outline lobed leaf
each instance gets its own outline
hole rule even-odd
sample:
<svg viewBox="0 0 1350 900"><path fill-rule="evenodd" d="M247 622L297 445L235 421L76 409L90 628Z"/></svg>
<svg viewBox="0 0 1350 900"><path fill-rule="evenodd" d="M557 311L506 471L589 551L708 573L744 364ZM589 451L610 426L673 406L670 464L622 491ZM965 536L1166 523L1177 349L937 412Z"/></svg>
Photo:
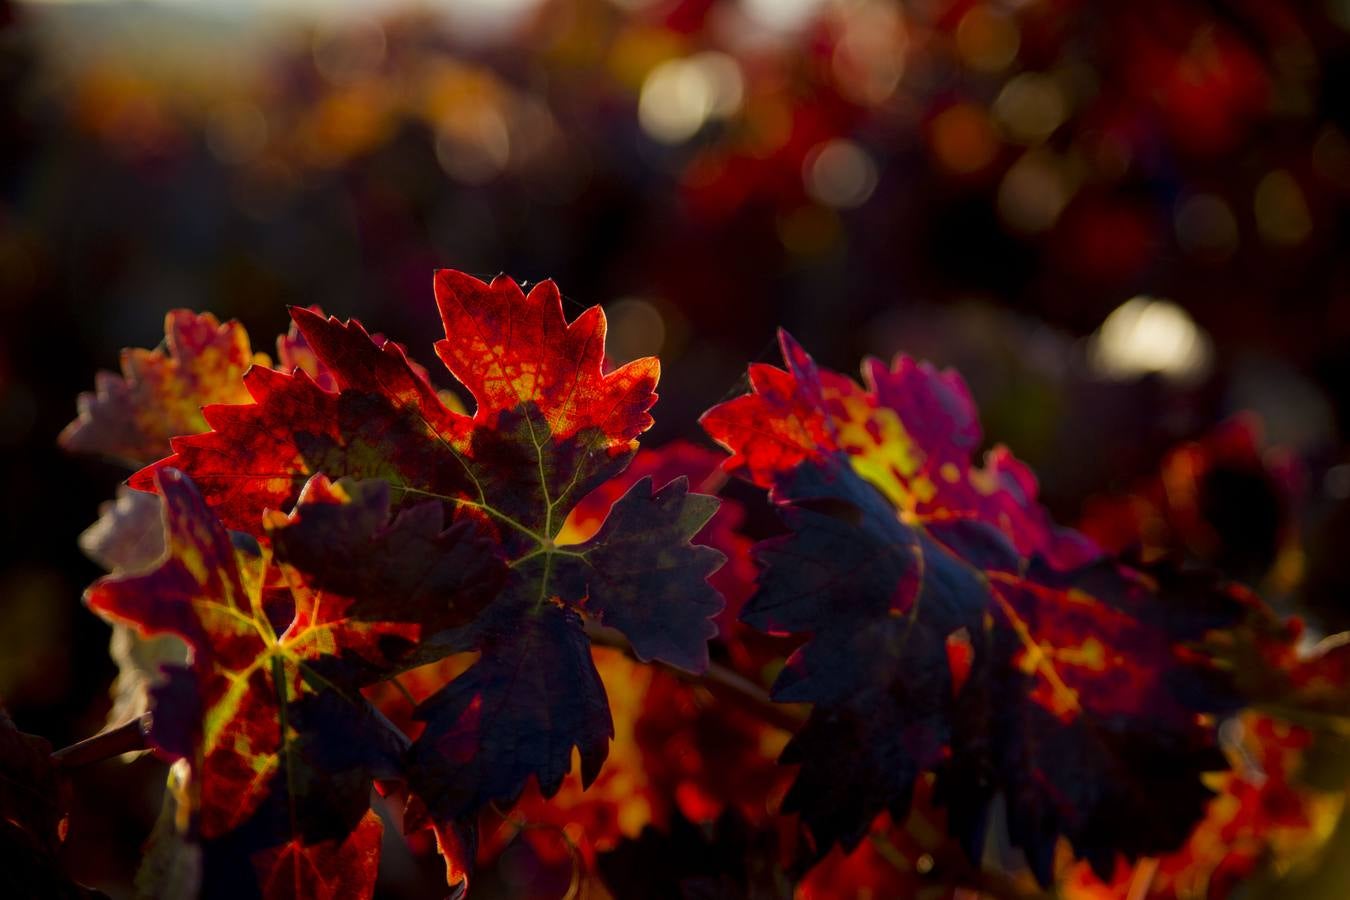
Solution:
<svg viewBox="0 0 1350 900"><path fill-rule="evenodd" d="M638 435L649 427L659 364L652 358L604 371L605 320L598 306L567 323L556 287L545 281L526 294L507 277L486 284L461 273L441 271L434 286L446 333L436 352L477 403L472 417L449 407L399 346L374 339L356 322L341 323L305 309L292 310L297 334L286 353L298 366L290 374L255 366L244 379L251 403L205 409L212 432L175 439L175 455L133 475L132 487L155 490L157 473L179 467L196 481L206 502L228 527L265 537L280 558L311 574L327 571L337 585L357 583L372 568L339 551L327 570L297 556L295 541L259 528L266 510L291 510L311 477L378 479L386 483L395 510L429 502L456 521L470 521L492 534L491 558L510 570L492 606L472 623L444 622L442 635L422 639L410 665L473 649L481 659L418 711L427 726L413 750L412 784L444 833L489 800L513 800L532 774L547 791L555 790L577 747L588 782L604 759L611 730L604 692L591 662L579 612L621 627L643 655L693 669L707 665L706 643L723 602L706 580L723 560L717 551L689 543L717 507L679 481L654 492L650 483L630 491L615 507L613 521L588 541L564 546L558 540L569 514L586 495L624 470L636 451ZM334 530L324 525L310 550L333 550ZM662 578L653 580L635 560L660 560ZM312 505L289 531L294 537L318 508ZM378 602L397 603L401 588ZM349 636L348 653L363 645Z"/></svg>
<svg viewBox="0 0 1350 900"><path fill-rule="evenodd" d="M459 819L470 816L494 799L514 800L532 774L546 797L554 793L571 767L574 744L580 751L582 780L587 784L594 780L605 758L613 727L604 689L590 657L590 646L575 612L550 603L524 620L493 621L476 628L472 644L482 653L478 662L419 707L416 717L428 723L410 755L410 779L438 819Z"/></svg>
<svg viewBox="0 0 1350 900"><path fill-rule="evenodd" d="M110 572L136 572L152 567L164 553L163 498L119 486L116 499L101 506L99 519L79 536L79 545L86 555ZM149 707L151 689L158 680L161 667L186 663L186 647L178 637L167 633L148 638L140 635L131 626L114 624L109 642L109 655L118 668L118 674L109 692L113 701L106 720L110 727L119 726L145 713Z"/></svg>
<svg viewBox="0 0 1350 900"><path fill-rule="evenodd" d="M689 492L687 478L682 476L656 491L649 476L638 482L615 503L596 535L583 543L568 546L558 559L556 578L570 596L584 596L582 608L601 623L629 635L635 655L644 662L655 658L694 674L708 667L707 641L718 633L711 617L721 611L723 600L709 587L708 578L726 559L721 552L689 543L718 510L717 498Z"/></svg>
<svg viewBox="0 0 1350 900"><path fill-rule="evenodd" d="M208 888L238 882L238 867L262 866L264 878L310 885L310 858L322 873L335 845L365 838L353 835L368 811L371 779L399 775L407 742L356 691L400 666L429 632L470 620L491 598L504 573L466 521L445 531L438 504L409 508L391 519L388 487L379 483L333 482L316 475L290 515L266 515L267 543L232 539L183 473L163 468L155 477L165 503L165 555L154 569L105 577L90 588L85 600L99 614L147 633L179 635L191 649L191 667L167 670L167 680L152 690L155 717L150 739L164 755L190 761L190 810L206 851L203 884ZM316 881L301 896L335 895ZM359 882L344 881L343 891L366 895Z"/></svg>
<svg viewBox="0 0 1350 900"><path fill-rule="evenodd" d="M677 809L692 822L707 823L733 807L754 824L761 826L786 787L786 772L774 762L788 734L763 723L755 714L659 667L644 665L617 649L593 645L592 656L608 697L615 732L609 756L597 779L585 789L578 771L569 772L557 794L546 800L536 786L528 783L519 801L502 817L486 816L479 859L494 859L514 841L527 842L542 867L533 881L541 896L556 896L556 886L581 868L593 872L597 853L612 850L624 838L636 838L646 825L668 826ZM656 448L643 447L628 470L596 489L571 511L558 541L578 545L594 538L603 526L614 529L611 510L633 485L645 479L658 484L684 476L693 484L716 482L722 454L679 440ZM754 566L749 554L751 543L739 530L746 512L737 502L724 500L694 539L723 551L729 562L709 579L731 602L742 603L753 590ZM743 638L756 636L727 609L717 617L721 649L737 657L748 656ZM633 559L633 566L654 565L641 551ZM633 498L646 501L650 489L643 489ZM396 713L403 705L396 698L390 707Z"/></svg>
<svg viewBox="0 0 1350 900"><path fill-rule="evenodd" d="M570 512L558 539L561 544L582 543L595 535L619 498L634 484L649 476L654 484L666 484L683 475L701 493L713 493L725 477L720 471L723 454L687 441L678 440L653 448L643 447L628 468L587 495ZM725 600L726 606L715 618L719 639L734 651L740 650L739 643L748 631L739 625L737 618L741 607L753 592L756 568L750 554L753 541L742 533L747 510L737 501L722 497L711 519L693 538L694 542L719 550L727 561L707 579Z"/></svg>
<svg viewBox="0 0 1350 900"><path fill-rule="evenodd" d="M247 333L238 322L219 323L213 315L179 309L166 314L164 347L152 350L130 349L121 352L121 375L101 371L96 377L96 391L79 395L79 416L62 431L59 442L69 451L111 457L137 467L163 457L170 447L170 438L201 432L208 427L200 409L207 404L243 402L248 398L240 378L254 362L266 362L266 356L252 354Z"/></svg>
<svg viewBox="0 0 1350 900"><path fill-rule="evenodd" d="M1183 841L1211 795L1199 776L1224 766L1212 722L1242 705L1235 688L1194 646L1215 631L1241 624L1255 601L1208 579L1139 570L1109 560L1078 534L1056 527L1036 501L1035 479L1008 452L996 449L978 468L969 459L980 435L968 394L957 377L901 359L890 369L873 360L863 365L867 387L819 368L789 336L782 337L787 369L751 367L752 393L713 408L703 419L708 432L733 453L726 466L770 490L790 533L762 543L755 553L765 570L742 618L762 631L811 635L789 660L774 688L775 699L814 703L810 720L788 745L782 761L802 766L783 809L801 812L822 856L835 842L854 847L883 809L902 820L920 773L937 772L936 798L949 810L949 826L978 860L994 799L1006 797L1008 833L1043 884L1052 880L1055 845L1061 835L1099 871L1111 872L1118 852L1129 858L1171 850Z"/></svg>
<svg viewBox="0 0 1350 900"><path fill-rule="evenodd" d="M1033 473L1003 446L993 448L979 467L971 459L982 438L976 410L961 376L900 356L890 368L874 358L863 362L863 386L846 376L819 368L789 334L779 333L787 370L756 363L748 369L752 392L713 407L702 418L705 430L732 453L724 468L770 490L800 466L839 456L856 474L884 496L896 510L921 521L977 520L998 529L1021 556L1039 555L1061 568L1099 559L1101 551L1081 534L1056 526L1038 502L1038 487Z"/></svg>

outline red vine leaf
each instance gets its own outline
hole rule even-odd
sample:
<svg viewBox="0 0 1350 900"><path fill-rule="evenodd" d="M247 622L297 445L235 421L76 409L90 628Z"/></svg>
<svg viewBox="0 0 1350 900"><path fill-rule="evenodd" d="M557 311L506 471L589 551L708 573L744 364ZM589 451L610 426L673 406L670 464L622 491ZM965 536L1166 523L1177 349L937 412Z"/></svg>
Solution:
<svg viewBox="0 0 1350 900"><path fill-rule="evenodd" d="M644 662L657 658L688 672L702 672L709 664L707 641L718 633L709 616L719 611L722 604L708 587L708 578L725 561L721 553L690 543L718 509L717 498L689 492L687 479L680 477L657 490L649 477L638 482L614 504L597 534L584 543L568 546L556 565L558 581L571 596L586 596L581 608L600 622L629 635L634 654Z"/></svg>
<svg viewBox="0 0 1350 900"><path fill-rule="evenodd" d="M937 772L936 799L948 808L950 829L978 860L992 802L1006 796L1008 831L1043 884L1051 882L1055 844L1061 835L1099 871L1111 872L1118 852L1130 858L1175 849L1201 814L1209 795L1200 773L1225 765L1215 745L1212 717L1242 705L1228 681L1191 645L1244 619L1251 602L1205 579L1138 571L1102 557L1081 535L1055 527L1038 503L1031 473L1003 449L976 467L970 459L980 435L968 394L958 377L901 359L891 368L870 360L864 367L867 386L819 368L789 336L782 336L787 371L761 365L751 369L753 393L713 408L703 420L710 434L733 453L727 467L770 489L790 533L760 544L755 553L765 569L742 618L763 631L812 635L790 658L773 691L778 700L815 703L809 722L790 742L782 761L802 765L784 809L800 811L822 854L837 842L853 847L882 809L902 820L920 773Z"/></svg>
<svg viewBox="0 0 1350 900"><path fill-rule="evenodd" d="M190 669L167 670L167 680L154 690L154 743L165 756L188 759L193 772L192 807L209 854L204 883L213 884L212 860L250 859L272 847L317 848L346 841L368 810L370 779L398 774L406 741L365 704L356 689L399 667L427 633L470 619L490 599L503 574L466 522L443 532L441 507L435 503L409 508L390 521L388 487L380 483L333 482L316 475L289 516L273 512L266 517L267 544L232 539L184 475L166 468L155 476L166 505L166 554L156 568L137 574L117 574L98 581L86 595L91 608L113 621L133 625L144 634L171 633L184 638L192 652ZM298 866L291 851L283 865Z"/></svg>
<svg viewBox="0 0 1350 900"><path fill-rule="evenodd" d="M525 405L532 406L547 427L545 435L558 443L579 434L588 434L595 450L622 453L637 449L633 439L653 424L649 413L660 371L659 363L653 356L632 361L609 373L603 372L605 320L602 308L593 305L569 324L564 318L559 292L552 281L541 282L525 296L510 278L499 277L489 284L454 270L439 270L435 283L436 298L448 339L436 344L437 354L477 401L476 424L480 427L495 425L503 414L512 414Z"/></svg>
<svg viewBox="0 0 1350 900"><path fill-rule="evenodd" d="M590 646L575 611L548 603L532 615L492 621L474 630L473 644L482 654L478 662L419 707L417 714L428 726L412 747L410 780L437 822L470 817L492 800L514 801L532 774L546 797L556 792L571 767L573 747L579 747L583 783L593 782L605 758L613 729L604 689L590 657Z"/></svg>
<svg viewBox="0 0 1350 900"><path fill-rule="evenodd" d="M923 520L975 520L997 528L1021 556L1039 555L1061 568L1100 558L1100 551L1082 534L1055 525L1039 503L1035 475L1004 446L994 447L978 467L971 460L982 439L977 410L960 375L900 356L890 368L876 358L864 361L862 385L839 373L820 369L789 334L779 333L787 370L756 363L748 368L752 392L713 407L702 418L706 431L733 453L724 468L770 489L801 465L841 453L852 469L905 515Z"/></svg>
<svg viewBox="0 0 1350 900"><path fill-rule="evenodd" d="M713 499L690 493L685 482L635 485L616 505L615 523L585 542L565 545L558 540L568 513L591 491L622 471L636 452L638 435L650 426L659 366L655 359L638 360L606 373L603 364L605 319L598 306L567 323L557 288L545 281L526 294L507 277L486 284L461 273L441 271L434 286L446 333L436 352L478 403L472 417L449 408L397 345L372 339L358 322L344 323L298 308L291 313L315 365L286 374L257 366L244 378L252 403L206 409L211 432L175 440L175 455L133 476L133 487L155 489L155 473L169 466L184 469L228 527L257 534L264 510L290 510L311 475L386 481L396 508L433 500L452 517L473 520L494 534L493 555L511 570L493 605L473 623L422 643L417 662L460 651L479 651L481 660L418 711L428 725L413 751L413 786L443 830L490 800L513 800L532 774L545 788L556 789L578 746L588 782L605 757L610 728L604 691L595 672L578 612L614 623L643 654L694 670L706 664L706 641L723 602L706 580L723 559L719 552L689 543L717 508ZM661 560L661 578L633 564L634 559Z"/></svg>
<svg viewBox="0 0 1350 900"><path fill-rule="evenodd" d="M220 324L214 315L175 309L165 317L165 346L153 350L127 349L121 355L121 375L105 372L96 374L96 391L79 395L79 416L60 435L61 445L68 451L106 456L140 467L168 453L171 438L205 431L207 427L201 408L208 404L245 402L248 397L241 378L254 361L265 362L266 356L252 354L246 330L236 321Z"/></svg>
<svg viewBox="0 0 1350 900"><path fill-rule="evenodd" d="M584 788L580 773L570 772L556 795L546 799L533 783L503 819L487 815L479 861L491 861L514 839L528 842L543 868L535 883L551 886L557 878L565 882L579 862L593 872L597 853L613 849L625 837L635 839L646 824L667 827L677 809L692 822L711 823L731 806L758 826L786 787L788 774L774 762L788 736L748 711L661 668L640 664L621 651L595 646L591 653L609 700L615 732L608 760L595 782ZM591 493L570 513L559 540L576 545L596 536L627 489L645 478L658 485L682 476L703 487L719 482L722 454L679 440L656 448L643 448L627 470ZM736 622L733 610L753 592L755 569L749 553L751 541L738 531L746 513L738 503L725 500L693 540L723 550L729 562L708 579L727 597L729 608L716 618L723 645L734 653L745 650L742 637L760 637ZM403 705L394 699L395 713Z"/></svg>

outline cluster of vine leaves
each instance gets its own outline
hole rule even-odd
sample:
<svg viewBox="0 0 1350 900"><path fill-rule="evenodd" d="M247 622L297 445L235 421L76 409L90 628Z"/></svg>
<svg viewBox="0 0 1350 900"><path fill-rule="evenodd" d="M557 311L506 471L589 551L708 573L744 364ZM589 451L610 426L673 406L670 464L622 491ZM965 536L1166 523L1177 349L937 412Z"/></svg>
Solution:
<svg viewBox="0 0 1350 900"><path fill-rule="evenodd" d="M578 545L557 542L570 509L625 469L650 421L658 366L643 359L610 371L603 357L604 318L597 306L568 324L556 289L439 271L434 284L447 335L436 351L477 404L466 416L397 345L309 310L298 310L272 361L252 352L240 326L181 311L169 315L166 348L124 354L122 376L102 376L62 444L142 467L85 545L111 571L86 597L125 640L124 676L137 679L123 715L147 709L145 742L174 765L168 814L142 871L147 895L368 896L374 888L382 823L369 807L372 784L400 799L404 827L434 829L453 884L468 877L481 809L512 802L532 778L546 797L558 789L578 750L585 784L601 770L614 729L589 647L598 625L639 659L704 673L721 599L707 582L724 555L690 542L717 509L716 499L643 479L614 503L596 534ZM1222 653L1288 638L1254 598L1214 577L1125 565L1047 520L1026 469L1001 450L977 468L978 422L960 379L902 359L893 369L871 362L866 386L820 369L785 335L785 369L751 366L751 393L709 411L704 426L732 455L726 468L768 490L788 531L758 546L759 589L741 619L769 633L809 634L774 686L774 700L812 703L813 712L783 756L801 767L784 809L800 813L808 838L802 866L861 840L878 812L904 817L919 775L934 772L952 833L976 860L997 798L1008 800L1007 834L1043 885L1052 881L1054 847L1062 837L1105 877L1120 853L1130 859L1175 848L1204 809L1203 772L1222 767L1214 725L1250 700L1223 665ZM477 660L417 708L423 732L411 743L361 692L416 666L469 651Z"/></svg>

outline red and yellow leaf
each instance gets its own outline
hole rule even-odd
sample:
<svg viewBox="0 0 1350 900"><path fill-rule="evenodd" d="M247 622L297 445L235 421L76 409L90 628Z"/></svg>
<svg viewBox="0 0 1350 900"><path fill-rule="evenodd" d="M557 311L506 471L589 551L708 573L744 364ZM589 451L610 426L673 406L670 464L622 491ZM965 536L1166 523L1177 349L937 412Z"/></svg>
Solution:
<svg viewBox="0 0 1350 900"><path fill-rule="evenodd" d="M648 426L659 367L655 359L639 360L606 373L603 363L605 320L598 306L567 323L556 286L544 281L526 294L507 277L487 284L460 273L441 271L434 286L446 334L436 352L477 403L472 417L450 409L397 344L376 341L355 321L344 324L301 308L292 312L298 335L285 352L298 367L288 374L257 366L244 378L251 402L205 410L212 432L176 439L174 456L133 476L132 486L154 490L156 472L172 466L187 471L226 526L259 535L264 510L290 510L311 476L383 480L397 509L430 500L456 519L472 520L495 535L493 554L510 572L491 607L473 622L421 643L417 663L458 652L479 652L479 661L424 704L417 716L428 723L412 753L414 787L441 824L470 816L488 801L515 799L531 775L550 793L570 767L573 746L580 750L586 782L593 778L606 754L611 727L604 692L590 660L581 613L622 629L639 654L693 670L707 665L706 643L723 602L706 580L723 560L720 552L690 543L716 510L716 500L689 492L687 481L636 484L615 503L609 521L585 541L564 545L559 536L569 512L590 492L624 470Z"/></svg>
<svg viewBox="0 0 1350 900"><path fill-rule="evenodd" d="M167 455L171 438L207 430L201 407L212 404L246 402L248 398L241 376L256 362L266 364L266 356L252 353L247 333L237 321L220 324L214 315L175 309L166 316L164 346L153 350L131 349L122 351L120 375L101 371L96 378L96 391L79 396L79 417L66 427L59 440L68 451L111 457L137 467Z"/></svg>
<svg viewBox="0 0 1350 900"><path fill-rule="evenodd" d="M228 857L282 850L270 866L300 872L311 847L319 859L333 841L346 842L368 809L371 778L398 775L406 741L369 708L356 689L401 667L426 635L471 620L490 599L505 574L467 521L443 531L442 508L434 503L408 508L391 520L388 486L377 482L333 482L316 475L290 515L267 514L265 543L232 539L183 474L164 468L155 476L166 505L165 555L153 570L102 578L86 594L89 606L110 620L133 626L145 634L169 633L180 636L191 650L190 668L166 670L166 680L152 691L155 716L150 739L164 755L189 760L191 809L207 849Z"/></svg>
<svg viewBox="0 0 1350 900"><path fill-rule="evenodd" d="M1213 719L1242 705L1229 681L1192 646L1209 635L1244 621L1254 601L1205 578L1135 570L1107 559L1081 535L1055 526L1038 503L1031 473L1004 450L995 452L978 468L970 462L980 434L969 396L957 377L900 359L891 369L873 360L864 365L867 387L823 370L785 334L786 371L762 365L751 369L753 393L713 408L703 421L710 434L733 453L727 467L770 489L789 532L756 548L764 572L742 618L768 633L811 634L789 660L773 691L776 699L814 703L813 715L784 752L783 761L802 765L784 809L800 811L822 854L837 842L854 847L881 810L903 819L918 775L937 773L937 801L948 809L950 829L978 859L992 802L1005 795L1008 831L1043 884L1053 877L1055 845L1061 835L1099 871L1112 872L1118 852L1130 859L1180 846L1210 795L1200 775L1225 765L1214 736Z"/></svg>

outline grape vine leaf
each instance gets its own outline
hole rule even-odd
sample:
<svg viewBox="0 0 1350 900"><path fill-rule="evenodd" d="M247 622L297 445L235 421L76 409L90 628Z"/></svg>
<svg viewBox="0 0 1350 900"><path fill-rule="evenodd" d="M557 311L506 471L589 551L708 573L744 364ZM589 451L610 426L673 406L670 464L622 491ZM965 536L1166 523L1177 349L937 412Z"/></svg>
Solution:
<svg viewBox="0 0 1350 900"><path fill-rule="evenodd" d="M163 502L161 497L119 486L115 500L101 505L99 519L79 536L79 545L86 555L110 572L137 572L152 567L164 552ZM109 692L114 700L107 717L109 727L119 726L148 711L152 687L159 679L160 669L166 665L180 665L186 662L187 650L181 639L169 633L145 638L129 625L113 624L108 653L119 669Z"/></svg>
<svg viewBox="0 0 1350 900"><path fill-rule="evenodd" d="M636 482L614 505L597 533L585 542L569 546L555 565L557 583L566 596L583 597L579 607L601 624L613 627L628 636L634 653L642 662L658 659L689 672L702 672L709 664L707 641L718 633L709 615L718 612L722 603L707 581L725 559L720 552L690 543L718 509L717 498L689 492L687 478L678 478L657 490L649 477ZM670 615L693 597L707 601L692 615Z"/></svg>
<svg viewBox="0 0 1350 900"><path fill-rule="evenodd" d="M597 672L577 609L629 633L635 654L694 670L708 665L706 644L718 603L707 602L698 615L662 617L661 610L713 593L705 578L722 558L716 551L687 543L712 514L715 500L689 493L682 478L653 493L649 479L643 479L621 498L599 532L586 542L561 548L555 576L564 594L583 597L581 604L538 603L539 575L528 572L449 650L478 650L480 661L420 706L417 716L428 724L411 751L410 779L439 824L463 833L479 809L494 800L516 801L532 775L544 797L555 795L571 767L573 746L579 750L583 789L597 778L614 731L605 690Z"/></svg>
<svg viewBox="0 0 1350 900"><path fill-rule="evenodd" d="M220 885L239 860L259 867L263 885L280 878L306 896L332 895L324 883L335 841L371 845L371 825L365 824L372 778L399 776L407 741L360 697L356 689L397 669L425 635L471 620L491 598L505 574L470 521L443 530L443 509L435 502L406 508L390 521L389 487L380 482L310 480L290 515L274 512L265 515L266 542L228 534L184 474L165 468L155 476L165 504L165 554L157 567L143 572L114 574L93 584L85 599L95 612L148 634L171 633L184 639L192 651L190 668L167 670L167 680L152 690L155 716L150 739L166 757L188 759L192 769L191 807L206 852L203 885Z"/></svg>
<svg viewBox="0 0 1350 900"><path fill-rule="evenodd" d="M252 353L247 333L237 321L219 323L213 315L180 309L167 313L163 348L122 350L120 374L98 372L95 391L78 397L79 416L65 428L58 440L70 452L98 455L120 460L134 467L154 461L168 452L171 438L203 431L208 427L200 409L207 404L245 402L248 396L241 379L245 371L255 362L266 362L266 356Z"/></svg>
<svg viewBox="0 0 1350 900"><path fill-rule="evenodd" d="M682 439L653 447L643 447L626 470L589 493L569 514L558 540L563 543L580 543L596 533L619 498L636 482L647 476L656 484L664 484L684 475L700 492L711 493L724 477L720 471L723 454ZM750 632L736 621L740 608L753 592L756 570L750 551L753 541L742 533L747 510L737 501L722 497L714 515L694 538L694 542L718 549L726 558L726 563L709 577L709 581L725 600L726 606L716 618L719 640L728 644L742 637L741 631Z"/></svg>
<svg viewBox="0 0 1350 900"><path fill-rule="evenodd" d="M593 871L597 854L613 850L625 838L634 839L648 824L664 829L679 815L699 825L710 824L731 809L757 828L769 827L770 814L791 776L774 762L788 735L732 703L720 702L702 687L688 683L666 669L643 665L617 649L595 646L591 652L610 702L615 734L609 757L595 782L583 790L579 773L568 773L559 792L547 800L531 785L502 820L485 822L480 859L498 857L513 840L526 840L541 858L555 857L559 869ZM559 854L559 835L564 835L576 854Z"/></svg>
<svg viewBox="0 0 1350 900"><path fill-rule="evenodd" d="M810 719L785 750L781 761L802 766L783 808L801 812L822 856L835 842L854 847L883 808L902 820L920 773L937 773L936 800L947 808L952 832L978 860L994 798L1006 796L1008 834L1043 884L1051 883L1055 845L1061 836L1099 872L1111 873L1118 852L1129 858L1176 849L1211 795L1199 776L1226 764L1215 742L1214 719L1242 705L1228 678L1192 645L1245 619L1254 600L1205 577L1138 570L1104 557L1082 536L1054 525L1036 499L1036 482L1028 469L1000 447L978 467L970 459L979 442L978 418L960 377L900 358L892 368L872 359L863 368L866 386L817 366L795 341L781 335L786 370L760 364L750 369L751 393L712 408L703 419L707 432L732 453L726 467L768 489L790 533L759 544L760 584L741 618L769 633L810 633L773 686L775 699L814 703Z"/></svg>
<svg viewBox="0 0 1350 900"><path fill-rule="evenodd" d="M397 507L431 499L495 532L495 553L511 571L494 604L475 622L424 645L422 663L451 652L478 651L481 660L426 703L418 715L429 723L412 752L414 788L440 825L468 816L488 800L512 800L531 775L554 790L579 747L587 782L604 759L611 730L606 700L582 630L582 613L624 629L638 654L695 670L705 666L712 619L724 605L706 578L723 562L721 553L689 542L717 508L715 500L691 493L683 479L654 490L650 482L638 483L614 505L613 523L582 544L560 545L557 540L569 511L594 489L622 471L636 452L638 435L650 427L659 363L640 359L606 372L604 361L605 315L595 306L567 323L556 286L546 280L525 293L505 276L487 284L458 272L441 270L433 286L447 337L435 346L440 359L477 402L472 417L450 409L394 342L377 342L356 322L341 323L304 309L292 310L293 321L332 389L324 389L303 367L288 374L256 366L243 378L252 402L204 410L211 432L175 439L173 456L133 475L131 486L153 491L156 471L171 467L187 471L227 527L257 534L262 511L291 509L304 482L313 475L385 480ZM631 561L635 556L661 565L661 578Z"/></svg>
<svg viewBox="0 0 1350 900"><path fill-rule="evenodd" d="M305 372L318 386L327 391L336 391L338 387L337 381L322 359L317 355L293 320L286 333L276 339L277 367L280 371L289 372L299 369ZM430 385L430 376L426 369L412 359L406 360L414 375ZM390 341L378 332L370 335L372 341L381 348ZM323 319L323 311L318 305L311 305L305 311ZM406 357L406 348L396 344Z"/></svg>
<svg viewBox="0 0 1350 900"><path fill-rule="evenodd" d="M547 887L550 875L565 877L579 867L593 872L597 853L613 849L623 837L635 838L648 823L665 827L678 807L691 822L712 822L728 807L735 807L752 822L761 823L771 805L772 793L786 787L786 772L774 763L788 734L764 723L739 705L717 702L709 692L661 668L644 665L618 649L593 644L592 656L607 695L615 733L607 760L596 781L584 790L579 772L569 772L557 794L546 799L532 783L504 817L486 816L479 859L496 859L513 841L526 841L538 857L553 865L536 880ZM701 487L719 482L722 453L685 441L675 441L655 447L643 446L628 469L591 492L569 514L558 539L563 544L581 543L597 535L617 501L635 484L647 477L659 484L684 476ZM759 636L735 620L735 613L753 591L755 568L749 553L752 541L739 531L747 513L738 502L725 499L694 540L723 551L729 561L708 579L727 599L728 606L717 618L721 651L733 655L745 635Z"/></svg>
<svg viewBox="0 0 1350 900"><path fill-rule="evenodd" d="M241 378L248 366L267 357L252 353L247 334L238 322L219 323L214 316L178 309L166 315L164 347L152 350L128 348L122 352L122 376L99 372L94 393L80 396L80 416L64 430L59 440L67 451L110 457L135 467L160 459L169 449L171 437L203 431L208 427L199 408L208 403L239 402L247 397ZM99 520L80 536L80 549L108 571L133 571L150 566L163 551L160 498L120 486L115 500L101 507ZM121 725L146 711L149 691L163 663L181 663L185 652L180 640L168 635L142 639L126 626L114 625L108 651L120 670L110 692L114 701L107 718L109 726Z"/></svg>
<svg viewBox="0 0 1350 900"><path fill-rule="evenodd" d="M79 536L79 546L87 556L108 571L135 571L147 568L163 554L162 500L158 496L119 486L115 499L101 505L99 519Z"/></svg>
<svg viewBox="0 0 1350 900"><path fill-rule="evenodd" d="M123 351L123 377L103 373L98 378L98 393L81 397L81 417L67 428L60 441L70 451L111 456L139 466L153 461L170 449L170 438L203 432L209 427L200 410L206 404L247 402L249 397L242 378L249 365L268 363L266 355L250 353L248 335L236 321L220 325L213 316L178 309L166 317L166 349ZM134 571L150 566L162 551L160 498L142 492L120 487L116 501L103 507L99 520L80 537L84 552L109 571ZM140 639L126 626L114 625L109 651L119 668L108 723L117 726L145 711L149 691L162 664L181 662L181 641L168 635ZM300 368L324 385L332 380L294 326L276 341L279 364L287 369ZM425 381L425 370L415 369Z"/></svg>
<svg viewBox="0 0 1350 900"><path fill-rule="evenodd" d="M607 694L615 733L610 754L596 780L583 790L579 772L569 772L558 792L546 800L535 785L530 785L501 821L485 823L479 858L496 858L518 835L543 852L557 847L558 835L566 834L587 869L593 867L596 851L613 848L623 836L634 837L655 818L663 818L659 799L653 795L634 732L637 719L643 714L650 684L663 670L635 662L631 657L617 649L595 646L591 653ZM575 862L569 855L560 860L571 870Z"/></svg>

